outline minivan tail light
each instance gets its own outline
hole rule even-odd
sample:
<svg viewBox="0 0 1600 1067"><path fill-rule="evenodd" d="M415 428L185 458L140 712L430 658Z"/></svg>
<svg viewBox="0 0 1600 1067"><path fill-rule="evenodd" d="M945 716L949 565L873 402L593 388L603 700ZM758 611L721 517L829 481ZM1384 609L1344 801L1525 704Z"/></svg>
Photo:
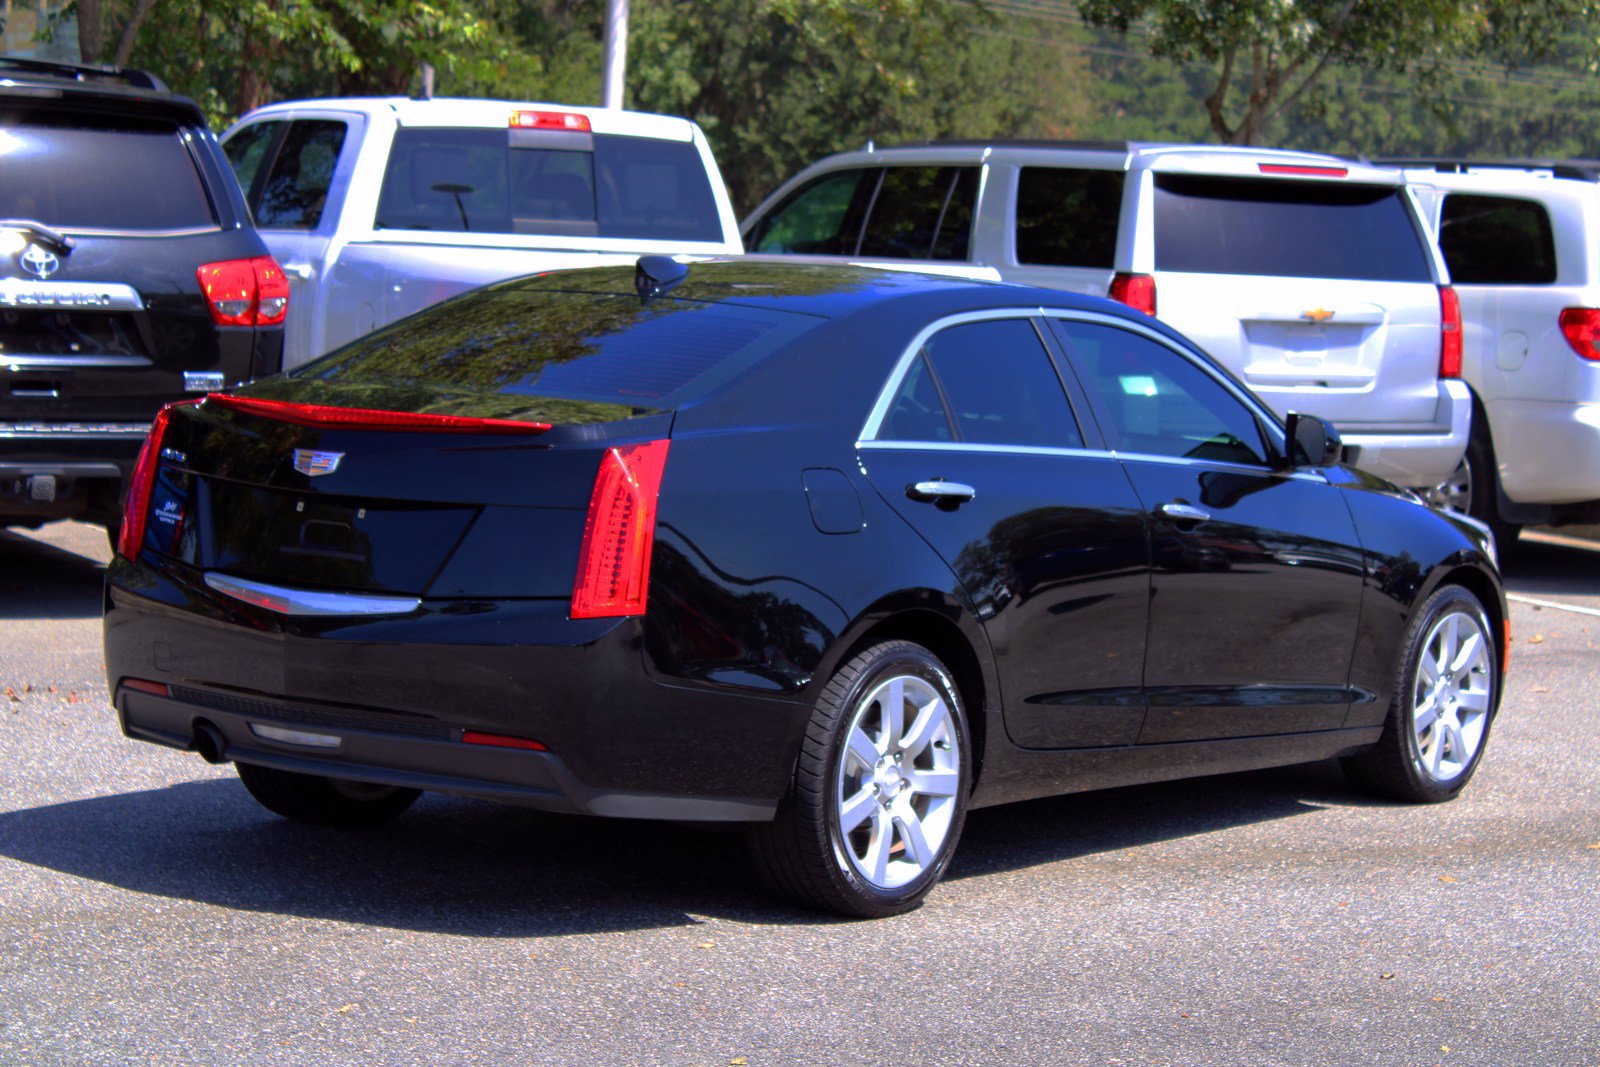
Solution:
<svg viewBox="0 0 1600 1067"><path fill-rule="evenodd" d="M199 404L201 397L167 404L157 414L137 458L129 486L117 543L117 553L129 559L136 559L143 543L150 499L153 491L155 471L159 463L162 441L168 426L171 413L175 408Z"/></svg>
<svg viewBox="0 0 1600 1067"><path fill-rule="evenodd" d="M1114 277L1109 290L1110 299L1120 302L1153 317L1156 313L1156 295L1155 280L1152 275L1118 272Z"/></svg>
<svg viewBox="0 0 1600 1067"><path fill-rule="evenodd" d="M208 405L302 426L386 431L538 434L552 429L550 423L428 413L340 407L289 402L223 394L208 394L205 399Z"/></svg>
<svg viewBox="0 0 1600 1067"><path fill-rule="evenodd" d="M283 270L270 255L252 258L204 264L197 269L197 278L207 298L214 321L217 325L232 326L278 325L285 321L289 299L289 286Z"/></svg>
<svg viewBox="0 0 1600 1067"><path fill-rule="evenodd" d="M645 612L659 491L670 442L664 439L634 445L614 446L604 452L595 480L585 526L571 606L571 618L595 618L637 615Z"/></svg>
<svg viewBox="0 0 1600 1067"><path fill-rule="evenodd" d="M1576 307L1564 309L1559 316L1561 330L1568 343L1580 357L1593 361L1600 361L1600 309Z"/></svg>
<svg viewBox="0 0 1600 1067"><path fill-rule="evenodd" d="M1344 167L1295 164L1260 163L1258 168L1262 174L1344 178L1348 176L1348 169Z"/></svg>
<svg viewBox="0 0 1600 1067"><path fill-rule="evenodd" d="M1448 286L1441 286L1439 290L1441 311L1441 341L1439 371L1439 378L1461 378L1463 354L1462 322L1459 298L1454 289Z"/></svg>

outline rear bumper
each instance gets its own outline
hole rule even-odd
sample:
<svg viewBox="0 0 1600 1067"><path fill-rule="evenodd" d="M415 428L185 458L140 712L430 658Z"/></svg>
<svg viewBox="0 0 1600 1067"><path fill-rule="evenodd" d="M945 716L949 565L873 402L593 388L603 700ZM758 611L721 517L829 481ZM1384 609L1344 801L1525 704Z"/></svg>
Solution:
<svg viewBox="0 0 1600 1067"><path fill-rule="evenodd" d="M1405 487L1431 488L1445 481L1459 466L1470 438L1472 407L1471 393L1465 383L1452 379L1441 381L1435 421L1431 425L1414 428L1365 429L1358 425L1339 427L1350 464Z"/></svg>
<svg viewBox="0 0 1600 1067"><path fill-rule="evenodd" d="M119 514L122 494L149 425L119 424L49 424L0 422L0 521L46 521L80 517L104 523L114 522Z"/></svg>

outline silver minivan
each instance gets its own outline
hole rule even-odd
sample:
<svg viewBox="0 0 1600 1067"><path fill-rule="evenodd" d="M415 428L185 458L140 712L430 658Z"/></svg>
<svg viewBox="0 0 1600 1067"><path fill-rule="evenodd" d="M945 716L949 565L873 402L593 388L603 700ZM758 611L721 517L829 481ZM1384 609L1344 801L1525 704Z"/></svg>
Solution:
<svg viewBox="0 0 1600 1067"><path fill-rule="evenodd" d="M784 184L744 221L745 251L977 275L1110 297L1159 316L1203 346L1281 414L1294 410L1325 416L1340 428L1351 462L1407 487L1434 487L1458 468L1469 438L1472 398L1460 378L1460 311L1442 259L1423 226L1415 198L1397 172L1316 154L1228 146L992 142L950 142L843 153L817 162Z"/></svg>

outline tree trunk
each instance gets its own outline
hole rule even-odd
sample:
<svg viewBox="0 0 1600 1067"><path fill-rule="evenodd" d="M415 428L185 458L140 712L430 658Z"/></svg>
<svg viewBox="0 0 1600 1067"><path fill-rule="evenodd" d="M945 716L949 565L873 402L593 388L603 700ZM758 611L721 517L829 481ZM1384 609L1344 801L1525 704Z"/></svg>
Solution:
<svg viewBox="0 0 1600 1067"><path fill-rule="evenodd" d="M140 26L153 8L155 0L138 0L135 10L119 34L114 60L117 66L127 66L131 59ZM83 0L79 0L80 10Z"/></svg>
<svg viewBox="0 0 1600 1067"><path fill-rule="evenodd" d="M81 61L85 63L99 63L103 61L104 47L105 42L103 24L102 0L78 0L77 6L79 49Z"/></svg>

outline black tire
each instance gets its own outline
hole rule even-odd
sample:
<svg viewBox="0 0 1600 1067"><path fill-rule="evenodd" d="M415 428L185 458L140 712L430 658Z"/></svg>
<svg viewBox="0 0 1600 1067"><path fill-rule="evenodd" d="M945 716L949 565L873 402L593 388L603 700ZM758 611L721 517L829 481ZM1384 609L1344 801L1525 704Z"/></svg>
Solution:
<svg viewBox="0 0 1600 1067"><path fill-rule="evenodd" d="M1436 591L1423 603L1409 630L1382 736L1376 745L1343 759L1342 764L1351 781L1383 797L1414 803L1435 803L1454 799L1472 777L1484 754L1500 694L1501 653L1484 607L1475 595L1461 586L1447 585ZM1460 640L1456 656L1449 656L1442 627L1454 618L1463 630L1476 630L1483 650L1450 679L1452 685L1443 690L1430 685L1422 669L1424 658L1432 665L1443 658L1460 662L1468 641ZM1431 706L1443 709L1432 723L1418 723L1419 710L1426 717ZM1419 699L1419 689L1433 688L1432 699Z"/></svg>
<svg viewBox="0 0 1600 1067"><path fill-rule="evenodd" d="M390 821L406 810L421 795L419 790L393 786L387 786L292 772L245 763L236 763L236 769L245 787L260 804L277 814L292 820L330 826L373 826Z"/></svg>
<svg viewBox="0 0 1600 1067"><path fill-rule="evenodd" d="M1511 558L1521 530L1521 525L1501 519L1498 507L1499 493L1497 463L1487 427L1482 416L1482 408L1476 408L1474 426L1465 458L1471 479L1471 500L1468 514L1489 525L1495 536L1498 551L1502 559Z"/></svg>
<svg viewBox="0 0 1600 1067"><path fill-rule="evenodd" d="M775 891L802 906L865 919L899 914L918 906L946 870L962 830L972 774L970 732L960 696L949 672L929 650L907 641L889 641L867 648L842 667L827 684L813 712L799 752L793 785L772 822L752 828L751 845L757 868ZM888 695L898 681L903 727L892 737ZM862 740L874 744L878 758L872 769L860 754ZM846 790L859 801L851 807L862 816L846 828ZM920 695L927 716L905 716L906 705ZM859 723L861 733L856 748L846 751ZM912 728L925 720L929 727L912 736Z"/></svg>

